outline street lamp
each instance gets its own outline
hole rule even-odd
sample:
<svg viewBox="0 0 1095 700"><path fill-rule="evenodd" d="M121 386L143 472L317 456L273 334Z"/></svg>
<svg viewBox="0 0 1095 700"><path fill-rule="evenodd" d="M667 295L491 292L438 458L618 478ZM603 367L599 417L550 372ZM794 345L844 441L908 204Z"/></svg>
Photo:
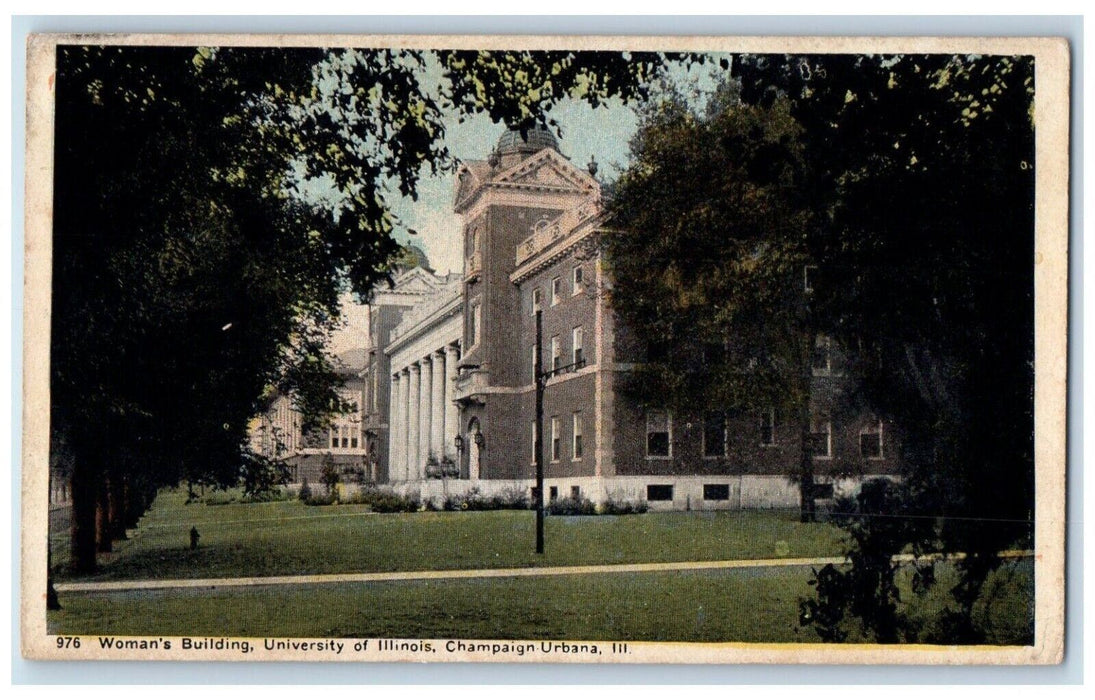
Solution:
<svg viewBox="0 0 1095 700"><path fill-rule="evenodd" d="M463 435L457 434L454 439L455 446L458 454L462 454L464 447L464 440Z"/></svg>

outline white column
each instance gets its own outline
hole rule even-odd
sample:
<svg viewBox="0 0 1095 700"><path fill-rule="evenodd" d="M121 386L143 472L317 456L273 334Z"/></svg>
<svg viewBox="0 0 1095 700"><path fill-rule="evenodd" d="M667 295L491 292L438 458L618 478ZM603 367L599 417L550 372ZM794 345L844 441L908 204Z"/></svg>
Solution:
<svg viewBox="0 0 1095 700"><path fill-rule="evenodd" d="M407 477L407 391L411 386L411 373L405 366L400 372L400 396L394 398L395 404L394 412L400 423L400 431L396 438L395 449L395 459L393 460L395 472L393 479L399 481L405 481Z"/></svg>
<svg viewBox="0 0 1095 700"><path fill-rule="evenodd" d="M445 456L444 432L445 424L445 379L446 375L445 356L443 350L438 350L432 356L433 366L431 392L431 451L439 460Z"/></svg>
<svg viewBox="0 0 1095 700"><path fill-rule="evenodd" d="M453 399L454 385L457 372L457 348L453 345L449 345L444 349L446 357L444 379L444 412L443 453L451 455L455 460L458 456L455 447L455 437L460 430L459 423L458 407Z"/></svg>
<svg viewBox="0 0 1095 700"><path fill-rule="evenodd" d="M402 404L400 400L402 388L405 384L401 380L400 373L392 374L390 379L391 385L389 396L389 436L388 481L396 481L399 477L401 467L400 462L404 451L402 447L401 438L402 425L400 419Z"/></svg>
<svg viewBox="0 0 1095 700"><path fill-rule="evenodd" d="M425 463L430 453L431 416L432 364L428 356L420 360L421 370L419 402L419 424L418 441L419 449L417 466L419 478L424 477Z"/></svg>
<svg viewBox="0 0 1095 700"><path fill-rule="evenodd" d="M406 473L408 479L416 479L420 468L418 451L419 441L420 406L419 402L420 396L420 367L416 364L410 366L410 379L408 395L408 446L407 450L408 458Z"/></svg>

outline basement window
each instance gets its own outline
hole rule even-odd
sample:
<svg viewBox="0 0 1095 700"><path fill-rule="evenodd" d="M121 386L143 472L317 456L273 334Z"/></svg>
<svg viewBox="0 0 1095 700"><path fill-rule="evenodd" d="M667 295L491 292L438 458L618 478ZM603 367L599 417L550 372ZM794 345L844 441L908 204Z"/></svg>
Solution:
<svg viewBox="0 0 1095 700"><path fill-rule="evenodd" d="M673 486L666 484L649 484L647 487L647 501L672 501L673 497Z"/></svg>

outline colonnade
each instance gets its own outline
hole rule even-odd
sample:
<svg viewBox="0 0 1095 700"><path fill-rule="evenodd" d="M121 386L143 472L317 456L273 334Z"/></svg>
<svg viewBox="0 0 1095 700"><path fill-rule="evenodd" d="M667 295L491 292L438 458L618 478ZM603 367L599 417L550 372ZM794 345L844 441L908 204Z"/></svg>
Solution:
<svg viewBox="0 0 1095 700"><path fill-rule="evenodd" d="M432 456L440 462L446 456L457 460L455 440L458 430L458 410L453 398L454 384L459 356L458 344L449 344L414 361L393 373L391 379L390 478L394 481L416 480L426 478L426 461Z"/></svg>

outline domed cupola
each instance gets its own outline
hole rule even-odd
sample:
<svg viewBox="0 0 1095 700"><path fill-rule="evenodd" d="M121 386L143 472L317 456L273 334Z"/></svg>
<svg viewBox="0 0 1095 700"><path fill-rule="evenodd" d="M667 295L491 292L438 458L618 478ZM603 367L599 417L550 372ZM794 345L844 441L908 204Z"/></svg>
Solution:
<svg viewBox="0 0 1095 700"><path fill-rule="evenodd" d="M502 156L519 153L524 154L533 154L545 148L551 148L559 152L559 146L556 137L548 130L540 126L536 126L528 129L523 139L520 130L508 129L499 139L496 150Z"/></svg>

